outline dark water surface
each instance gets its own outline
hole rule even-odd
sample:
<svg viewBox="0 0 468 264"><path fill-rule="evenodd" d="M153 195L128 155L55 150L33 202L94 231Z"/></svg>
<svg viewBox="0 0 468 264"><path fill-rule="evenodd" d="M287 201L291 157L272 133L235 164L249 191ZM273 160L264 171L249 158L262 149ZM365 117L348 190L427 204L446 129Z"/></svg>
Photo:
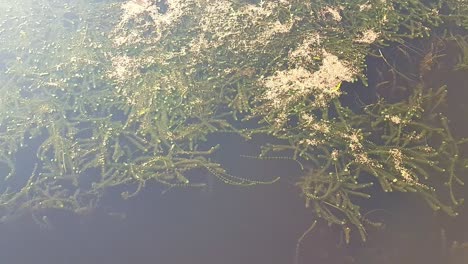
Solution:
<svg viewBox="0 0 468 264"><path fill-rule="evenodd" d="M248 150L249 146L236 138L217 138L232 147L229 152L224 151L218 158L230 166L231 171L239 175L254 175L259 178L282 176L282 180L275 185L256 186L251 188L228 186L216 182L210 190L171 190L166 192L157 186L150 186L138 196L123 203L115 199L111 193L103 202L113 209L102 208L80 219L73 216L51 212L47 220L50 226L40 226L26 218L0 227L0 263L19 264L26 263L43 264L117 264L132 263L177 264L181 263L206 264L217 263L230 264L241 263L278 264L293 263L296 241L311 223L312 215L305 208L291 180L301 172L296 166L286 161L253 161L239 157L240 150ZM369 208L378 209L370 212L377 219L385 219L387 228L379 230L370 230L368 243L360 243L356 238L349 247L344 244L340 230L320 225L304 239L300 249L300 263L446 263L444 256L448 252L444 247L453 240L463 241L468 240L466 226L468 219L466 212L456 219L437 216L422 201L404 195L390 194L377 198L378 204L368 204ZM446 235L445 242L441 237L441 227Z"/></svg>

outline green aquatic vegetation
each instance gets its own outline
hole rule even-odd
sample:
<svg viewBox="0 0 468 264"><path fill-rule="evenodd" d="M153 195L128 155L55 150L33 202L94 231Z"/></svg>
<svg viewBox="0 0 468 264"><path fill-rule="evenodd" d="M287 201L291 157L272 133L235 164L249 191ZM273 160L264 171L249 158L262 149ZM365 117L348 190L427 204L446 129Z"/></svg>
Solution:
<svg viewBox="0 0 468 264"><path fill-rule="evenodd" d="M458 62L455 66L454 69L455 70L464 72L468 70L468 42L466 38L467 37L459 36L453 36L449 38L451 39L455 42L457 47L460 51Z"/></svg>
<svg viewBox="0 0 468 264"><path fill-rule="evenodd" d="M305 165L307 169L297 184L306 200L306 207L313 209L317 217L325 220L330 224L340 225L346 233L351 225L359 232L362 239L366 240L366 231L365 224L371 223L364 215L357 201L361 199L371 199L369 193L377 183L384 192L410 192L421 196L435 210L441 210L450 215L456 215L456 209L462 202L454 190L455 185L463 185L463 181L459 176L464 169L466 159L459 156L459 146L468 141L454 139L448 126L446 117L440 114L440 106L446 95L446 86L435 90L417 86L410 97L401 102L390 104L382 100L365 107L363 113L354 113L336 100L332 104L333 109L315 114L308 109L301 109L298 125L272 132L278 137L289 143L264 146L260 157L267 157L276 153L290 153L291 157ZM440 188L448 188L449 197L442 198ZM371 180L363 181L365 175L372 176Z"/></svg>
<svg viewBox="0 0 468 264"><path fill-rule="evenodd" d="M159 1L92 2L71 1L66 5L57 0L25 1L21 7L2 3L9 12L0 14L0 173L0 213L3 221L28 212L40 221L47 223L47 209L58 209L83 214L98 206L106 190L119 189L124 200L137 195L150 181L159 183L168 189L206 186L206 180L193 177L194 172L201 170L227 184L245 186L276 183L278 178L256 179L230 174L216 158L216 151L224 146L207 140L214 134L234 134L250 140L253 135L269 135L273 141L262 146L259 159L285 159L296 163L305 171L296 183L309 208L314 211L317 218L342 227L348 241L355 229L365 240L367 224L373 224L364 215L359 203L361 199L370 199L369 190L378 186L385 191L411 192L421 196L435 209L453 215L460 202L454 186L463 183L458 170L466 164L457 147L465 141L452 137L446 118L438 111L445 100L445 86L435 90L416 79L407 98L393 103L382 100L353 111L341 104L344 92L341 86L359 79L366 83L366 57L372 53L385 58L380 50L383 46L429 35L434 28L453 21L447 14L453 5L440 1L431 4L420 1L318 1L313 4L299 0L250 2L244 1L168 0L163 11ZM447 200L440 195L438 181L445 182L449 192ZM462 6L456 5L457 21L462 21ZM26 159L31 166L17 170ZM20 156L23 152L34 153L26 158Z"/></svg>
<svg viewBox="0 0 468 264"><path fill-rule="evenodd" d="M443 3L444 7L443 11L441 15L446 22L446 23L453 24L457 26L467 28L468 26L468 19L466 14L468 13L468 3L465 1L450 0Z"/></svg>

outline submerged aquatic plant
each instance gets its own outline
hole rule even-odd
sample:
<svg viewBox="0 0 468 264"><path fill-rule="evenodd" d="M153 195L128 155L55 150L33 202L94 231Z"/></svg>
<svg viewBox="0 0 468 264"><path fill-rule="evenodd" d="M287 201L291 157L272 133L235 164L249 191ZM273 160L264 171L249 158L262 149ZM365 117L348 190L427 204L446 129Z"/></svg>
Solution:
<svg viewBox="0 0 468 264"><path fill-rule="evenodd" d="M375 103L364 107L362 113L356 113L341 105L338 99L333 100L330 108L319 112L310 108L312 104L304 103L302 108L297 110L300 116L289 116L288 120L296 118L295 124L273 129L269 132L277 137L285 140L286 144L272 144L264 146L260 157L267 157L276 153L289 154L295 160L307 165L307 171L297 183L306 201L306 207L312 208L318 217L324 219L329 223L342 226L344 232L349 233L351 225L358 229L362 240L367 239L364 224L371 222L365 218L357 201L362 198L369 199L370 188L376 183L386 192L411 192L421 196L435 210L441 210L450 215L456 215L455 208L463 202L454 192L455 184L463 185L463 180L457 176L466 167L466 159L459 156L459 145L466 143L466 139L457 140L451 134L447 118L440 113L440 108L446 97L446 86L436 89L428 89L420 85L413 88L412 95L404 101L389 104L382 99ZM443 192L438 189L441 183L445 184L449 194L448 200L440 197Z"/></svg>
<svg viewBox="0 0 468 264"><path fill-rule="evenodd" d="M466 141L452 137L447 119L438 111L445 99L446 86L434 90L419 80L411 86L411 92L405 99L390 103L382 100L353 111L341 103L344 93L342 85L359 79L366 84L366 56L377 53L383 46L429 35L432 29L453 19L445 13L452 11L457 12L457 21L464 22L463 6L441 0L431 4L421 1L317 1L313 3L299 0L250 2L230 0L216 1L194 0L144 1L100 1L84 4L80 1L71 1L66 5L57 0L24 1L22 6L0 3L7 12L0 14L0 76L2 80L0 102L0 214L5 221L25 212L45 214L49 208L68 210L80 214L98 206L105 191L118 187L123 189L121 196L127 199L139 194L148 182L157 182L169 188L204 187L205 181L192 176L194 171L204 170L224 183L243 186L275 183L277 179L250 179L229 174L214 155L221 146L206 139L215 133L236 134L248 139L257 134L271 135L275 141L262 147L260 158L271 158L278 153L308 168L297 182L301 194L318 219L341 226L349 241L351 231L357 230L363 240L367 237L365 225L372 222L364 216L358 199L369 198L369 189L378 184L384 191L412 192L426 200L435 209L455 216L455 207L461 203L453 186L464 183L457 170L467 164L457 148ZM449 199L440 197L438 180L444 181L449 191ZM34 153L24 158L21 153ZM28 167L21 163L35 164Z"/></svg>

